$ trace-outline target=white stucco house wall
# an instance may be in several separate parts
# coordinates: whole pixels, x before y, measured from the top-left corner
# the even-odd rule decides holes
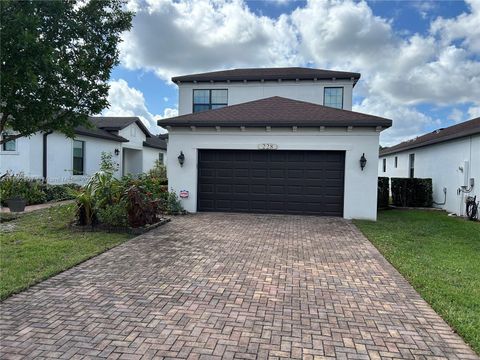
[[[30,137],[24,137],[4,144],[0,150],[0,173],[22,174],[28,177],[45,179],[49,183],[53,184],[72,183],[83,183],[92,175],[99,170],[102,152],[113,154],[113,159],[118,165],[117,177],[128,174],[138,174],[150,170],[157,159],[164,162],[166,158],[166,141],[164,137],[154,136],[146,128],[138,117],[90,117],[93,128],[79,127],[75,129],[75,135],[73,139],[56,132],[48,134],[38,133]]]
[[[169,130],[167,162],[170,189],[179,194],[185,209],[190,212],[209,211],[277,213],[322,215],[375,220],[377,212],[377,165],[380,131],[391,126],[391,120],[351,111],[352,91],[361,74],[355,73],[304,68],[262,68],[258,69],[238,69],[175,77],[171,80],[179,86],[179,116],[158,121],[159,125]],[[361,168],[360,160],[363,156],[368,162]]]
[[[439,129],[427,134],[382,150],[380,152],[378,167],[379,176],[391,177],[401,177],[432,178],[434,206],[461,216],[465,215],[465,196],[480,196],[480,117],[447,128]]]

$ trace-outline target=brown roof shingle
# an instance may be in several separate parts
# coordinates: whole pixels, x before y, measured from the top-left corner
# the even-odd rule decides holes
[[[136,123],[141,129],[147,137],[153,136],[152,135],[140,119],[139,117],[90,117],[89,120],[95,127],[109,131],[110,130],[121,130],[130,125],[131,124]]]
[[[380,126],[385,129],[391,126],[392,120],[371,115],[350,111],[332,108],[316,104],[276,96],[264,99],[228,106],[223,108],[158,120],[158,126],[186,127],[191,126],[223,126],[227,127],[246,126],[260,127],[267,126],[282,126],[286,127],[295,126],[313,127],[320,126],[340,126],[373,127]]]
[[[311,80],[316,79],[320,80],[343,79],[354,79],[356,84],[361,75],[360,73],[328,70],[297,67],[285,67],[283,68],[249,68],[225,70],[180,76],[173,77],[172,82],[192,82],[229,81],[251,81],[272,80],[277,81],[278,79],[285,80]]]
[[[445,128],[442,128],[410,140],[403,142],[391,147],[385,148],[380,151],[380,156],[388,155],[394,153],[438,143],[456,139],[480,133],[480,117]]]
[[[146,141],[143,142],[143,146],[145,146],[153,148],[166,150],[167,148],[167,143],[165,139],[160,137],[161,136],[151,136],[153,137],[148,137],[147,136]]]

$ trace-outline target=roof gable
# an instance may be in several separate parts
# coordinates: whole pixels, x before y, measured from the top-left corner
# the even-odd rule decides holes
[[[382,156],[407,150],[452,140],[480,133],[480,117],[445,128],[438,129],[430,133],[425,134],[416,138],[409,140],[403,142],[391,147],[385,148],[380,151],[380,156]]]
[[[228,106],[223,108],[158,120],[158,126],[184,127],[189,126],[224,126],[228,127],[247,126],[259,127],[268,126],[343,126],[374,127],[379,126],[386,128],[391,126],[392,120],[356,112],[332,108],[307,102],[275,96],[269,98]]]
[[[121,130],[134,123],[136,123],[145,134],[147,138],[152,136],[152,135],[142,122],[139,117],[90,117],[89,119],[92,124],[96,127],[108,131],[117,131]]]

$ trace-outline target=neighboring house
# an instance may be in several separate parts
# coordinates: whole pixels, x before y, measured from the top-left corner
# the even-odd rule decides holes
[[[16,174],[21,173],[29,177],[46,179],[48,183],[67,183],[72,182],[83,183],[93,174],[99,170],[102,152],[111,153],[114,161],[118,164],[119,169],[116,175],[135,174],[145,172],[152,168],[157,159],[163,162],[166,155],[166,140],[151,134],[138,117],[94,117],[90,118],[93,128],[79,127],[75,128],[75,138],[71,139],[60,133],[55,132],[48,134],[38,133],[30,137],[21,138],[5,143],[0,150],[0,174],[8,172]]]
[[[449,212],[459,215],[465,215],[465,195],[480,195],[480,117],[447,128],[439,129],[427,134],[391,147],[382,149],[380,153],[378,168],[379,176],[391,177],[399,177],[432,178],[434,206],[444,209]],[[462,186],[467,190],[472,190],[468,193],[462,192]],[[473,189],[470,179],[474,179]]]
[[[203,211],[250,212],[324,215],[376,220],[377,178],[377,164],[380,131],[391,126],[391,120],[350,111],[352,102],[352,90],[361,75],[356,73],[303,68],[232,69],[231,70],[175,77],[171,80],[179,86],[179,116],[158,121],[159,125],[169,129],[168,174],[170,187],[181,196],[184,208],[190,212]],[[362,157],[368,161],[364,168],[360,166]]]

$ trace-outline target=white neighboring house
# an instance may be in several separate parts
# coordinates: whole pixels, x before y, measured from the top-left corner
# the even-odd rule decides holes
[[[111,153],[114,161],[120,166],[116,177],[128,174],[137,174],[150,170],[158,158],[163,163],[166,156],[166,140],[164,136],[156,136],[151,134],[138,117],[91,117],[93,128],[79,127],[75,128],[75,138],[71,139],[60,133],[54,132],[49,134],[37,133],[30,137],[25,137],[3,144],[0,151],[0,175],[9,172],[15,174],[22,173],[28,177],[46,179],[48,183],[54,184],[71,183],[83,183],[92,175],[99,170],[102,152]]]
[[[416,138],[382,150],[380,152],[378,167],[379,176],[391,177],[401,177],[432,178],[434,206],[459,215],[465,215],[465,195],[480,196],[480,118],[476,118],[447,128],[440,129]],[[470,190],[469,194],[462,190],[462,185],[464,190]]]
[[[238,69],[183,76],[171,78],[179,87],[179,116],[158,121],[159,125],[169,130],[168,173],[170,189],[180,194],[184,208],[189,212],[208,211],[304,214],[376,220],[377,211],[377,165],[380,131],[391,126],[391,120],[351,111],[352,90],[361,75],[356,73],[304,68],[258,68],[254,69]],[[366,166],[361,166],[361,159],[367,159]]]

